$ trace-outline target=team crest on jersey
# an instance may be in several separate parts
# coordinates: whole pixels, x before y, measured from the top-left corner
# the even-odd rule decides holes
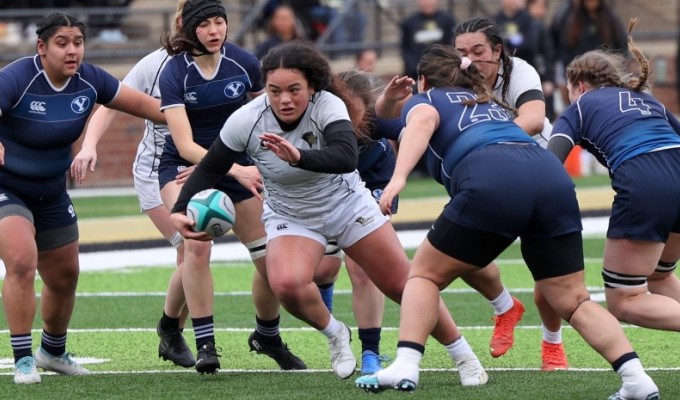
[[[372,196],[373,196],[375,200],[379,201],[383,193],[383,190],[381,189],[376,189],[372,191]]]
[[[88,97],[84,96],[80,96],[76,98],[71,102],[71,108],[75,113],[80,114],[84,113],[84,112],[88,111],[90,103],[90,99]]]
[[[310,145],[310,149],[317,141],[317,137],[312,133],[314,132],[307,132],[303,134],[302,135],[302,139]]]
[[[235,81],[230,83],[225,87],[224,92],[225,95],[230,98],[237,98],[241,96],[245,91],[245,86],[242,82],[238,81]]]

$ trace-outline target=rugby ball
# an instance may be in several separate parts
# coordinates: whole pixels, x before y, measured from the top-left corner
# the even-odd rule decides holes
[[[204,232],[214,238],[224,235],[232,228],[235,221],[235,209],[232,200],[224,192],[214,189],[207,189],[194,194],[187,205],[187,216],[195,223],[193,227],[194,231],[199,232]]]

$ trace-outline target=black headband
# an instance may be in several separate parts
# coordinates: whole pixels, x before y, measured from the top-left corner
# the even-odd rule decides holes
[[[197,37],[196,32],[197,27],[204,21],[213,17],[222,17],[227,21],[226,11],[219,0],[189,0],[184,6],[182,12],[182,30],[187,38],[193,42],[200,53],[195,55],[208,54],[206,49],[200,42]]]
[[[216,0],[190,1],[185,4],[182,13],[182,26],[189,28],[194,32],[196,28],[202,22],[213,17],[222,17],[227,20],[226,12],[220,1]]]

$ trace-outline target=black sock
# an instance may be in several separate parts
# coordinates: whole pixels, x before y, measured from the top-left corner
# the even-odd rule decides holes
[[[21,358],[33,355],[32,350],[32,339],[30,331],[28,334],[10,335],[10,340],[13,353],[16,364]]]
[[[379,355],[379,347],[381,336],[381,328],[379,327],[377,328],[359,328],[358,330],[359,338],[361,342],[362,346],[362,353],[366,351],[371,351]]]
[[[177,318],[169,317],[164,311],[162,317],[160,321],[160,326],[163,331],[172,331],[179,330],[179,320],[181,319]]]
[[[280,340],[279,327],[280,320],[280,316],[278,316],[274,319],[269,321],[261,319],[256,315],[256,332],[261,340],[266,343],[275,343]]]
[[[214,324],[213,317],[211,314],[210,316],[198,318],[192,318],[192,322],[195,336],[197,349],[201,349],[203,345],[209,342],[215,343],[214,332]]]
[[[55,356],[60,356],[66,352],[66,347],[67,333],[63,333],[62,335],[55,335],[43,330],[41,337],[41,347],[49,354]]]

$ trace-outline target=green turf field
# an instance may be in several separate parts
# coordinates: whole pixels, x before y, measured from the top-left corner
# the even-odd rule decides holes
[[[193,370],[173,366],[157,357],[156,323],[161,314],[165,289],[173,267],[139,268],[130,260],[130,268],[100,272],[83,272],[80,278],[76,308],[70,328],[68,347],[96,374],[83,377],[64,377],[44,374],[40,385],[17,386],[12,381],[12,364],[7,327],[4,318],[0,321],[0,342],[2,346],[0,365],[0,398],[15,399],[65,398],[176,399],[371,399],[375,396],[352,386],[356,376],[344,381],[339,379],[331,372],[326,340],[322,335],[284,312],[282,316],[283,337],[293,351],[306,361],[311,370],[304,372],[280,372],[271,359],[248,352],[246,339],[254,327],[254,309],[249,293],[253,267],[247,263],[218,264],[213,267],[216,295],[215,320],[218,345],[222,350],[222,370],[215,376],[201,376]],[[484,387],[462,388],[450,360],[441,346],[430,339],[422,365],[424,369],[414,399],[604,399],[618,388],[619,378],[600,357],[570,328],[564,329],[564,339],[572,370],[550,373],[540,372],[540,321],[532,302],[532,281],[519,256],[518,247],[512,246],[499,261],[504,282],[528,308],[516,334],[516,346],[502,358],[494,359],[487,353],[492,327],[492,309],[482,298],[461,283],[455,283],[442,294],[467,339],[489,371],[490,381]],[[626,326],[625,331],[660,388],[664,399],[680,399],[677,355],[673,339],[677,334]],[[600,266],[603,243],[602,239],[590,239],[585,242],[587,262],[587,285],[601,294]],[[389,301],[385,311],[382,353],[395,356],[399,309]],[[349,282],[344,271],[337,285],[335,300],[335,316],[357,330],[350,308]],[[380,399],[403,398],[401,393],[383,392]],[[34,344],[39,343],[39,315],[34,326]],[[191,329],[184,333],[189,343],[194,343]],[[359,340],[354,340],[355,355],[360,353]]]

